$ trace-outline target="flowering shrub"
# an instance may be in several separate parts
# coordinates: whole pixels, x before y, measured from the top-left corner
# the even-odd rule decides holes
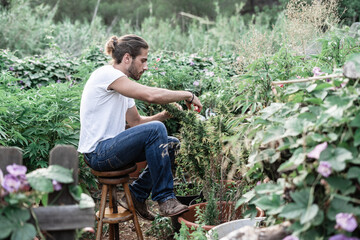
[[[284,89],[280,99],[284,102],[276,102],[260,111],[259,115],[248,119],[246,124],[248,141],[251,152],[248,160],[251,172],[261,169],[269,176],[272,182],[259,185],[244,195],[237,204],[249,203],[257,206],[267,211],[267,216],[276,221],[289,220],[293,223],[291,227],[294,236],[300,239],[357,239],[360,234],[358,223],[360,215],[360,160],[359,150],[360,142],[360,115],[359,98],[360,88],[358,81],[349,81],[346,86],[341,87],[341,83],[349,80],[344,78],[338,78],[328,82],[319,81],[293,84]],[[320,73],[321,69],[315,69],[316,74]]]
[[[26,174],[27,168],[24,166],[13,164],[6,167],[8,174],[4,175],[0,168],[0,239],[6,238],[11,236],[11,239],[33,239],[39,231],[29,221],[32,215],[33,219],[35,217],[30,208],[38,207],[41,204],[47,207],[48,203],[48,194],[54,192],[60,192],[57,194],[61,194],[62,184],[68,184],[73,182],[72,171],[57,165],[52,165],[47,168],[38,169],[32,172]],[[80,207],[89,207],[93,203],[89,203],[90,199],[85,197],[77,186],[70,188],[72,195],[78,200],[80,200]]]

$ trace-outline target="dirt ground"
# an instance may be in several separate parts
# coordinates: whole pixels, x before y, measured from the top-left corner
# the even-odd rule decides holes
[[[125,222],[119,224],[120,239],[129,240],[138,240],[133,221],[129,221]],[[138,216],[139,223],[143,234],[144,239],[149,240],[158,240],[158,238],[151,236],[149,236],[145,233],[152,227],[152,221],[145,220]],[[100,190],[91,192],[91,194],[96,204],[95,208],[97,212],[100,201]],[[157,202],[149,200],[147,202],[150,210],[157,215],[158,211],[158,206]],[[92,240],[96,238],[96,233],[91,233],[89,232],[84,234],[81,238],[83,240]],[[108,224],[104,224],[103,230],[103,234],[102,239],[107,240],[109,239],[108,232]],[[118,192],[118,198],[119,200],[124,193],[120,187],[117,192]]]

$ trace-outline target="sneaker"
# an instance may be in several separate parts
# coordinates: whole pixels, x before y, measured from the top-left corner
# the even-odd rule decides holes
[[[170,217],[182,214],[183,213],[189,211],[188,206],[181,204],[176,198],[172,198],[162,203],[159,203],[159,205],[160,215],[166,217]]]
[[[152,221],[155,219],[155,215],[149,211],[145,200],[145,202],[140,202],[136,200],[136,199],[131,192],[131,195],[135,210],[137,214],[141,217],[146,220]],[[125,195],[119,200],[119,204],[126,209],[129,210],[129,208],[126,200],[126,196]]]

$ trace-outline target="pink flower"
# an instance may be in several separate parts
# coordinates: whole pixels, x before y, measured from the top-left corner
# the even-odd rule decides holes
[[[158,58],[157,57],[156,62],[158,62],[162,59]]]
[[[335,235],[329,238],[328,240],[359,240],[359,238],[353,237],[348,237],[343,234],[338,234],[336,235]]]
[[[62,188],[61,184],[55,180],[52,180],[53,187],[55,191],[60,191]]]
[[[9,164],[6,168],[9,173],[14,176],[18,176],[25,175],[27,170],[27,168],[25,166],[14,164],[10,165]]]
[[[307,157],[317,159],[319,159],[321,152],[326,149],[328,145],[327,142],[324,142],[324,143],[317,145],[312,151],[307,154]]]
[[[322,161],[321,161],[317,169],[317,172],[321,174],[322,176],[327,177],[331,174],[332,170],[330,162]]]
[[[336,224],[335,228],[339,228],[349,232],[353,232],[357,227],[358,225],[356,220],[353,214],[345,213],[338,213],[336,216]]]
[[[11,193],[18,191],[21,185],[21,183],[19,179],[15,176],[10,174],[6,174],[2,183],[3,188],[8,192]]]
[[[199,80],[198,82],[197,80],[193,82],[194,87],[195,86],[199,86],[200,82],[199,84]]]
[[[299,240],[299,238],[295,236],[291,235],[288,235],[290,236],[286,236],[286,237],[282,239],[285,240]]]
[[[192,66],[196,64],[192,61],[190,61],[190,66]]]
[[[314,75],[314,77],[319,76],[325,73],[320,71],[322,70],[318,67],[314,67],[312,71]]]

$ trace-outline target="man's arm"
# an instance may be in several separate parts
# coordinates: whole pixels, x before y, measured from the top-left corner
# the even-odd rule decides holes
[[[164,111],[152,116],[140,116],[138,112],[136,106],[133,107],[128,109],[126,113],[126,120],[127,122],[130,126],[131,127],[148,122],[156,120],[160,121],[164,121],[169,118],[171,118],[171,116],[168,112]]]
[[[151,87],[143,85],[131,80],[125,76],[119,78],[109,85],[108,89],[112,89],[116,91],[125,96],[132,98],[137,99],[151,103],[164,104],[175,102],[183,100],[190,101],[192,100],[192,102],[198,109],[202,110],[202,105],[198,98],[190,92],[186,91],[176,91],[160,88]],[[187,104],[188,107],[191,107],[190,104]]]

